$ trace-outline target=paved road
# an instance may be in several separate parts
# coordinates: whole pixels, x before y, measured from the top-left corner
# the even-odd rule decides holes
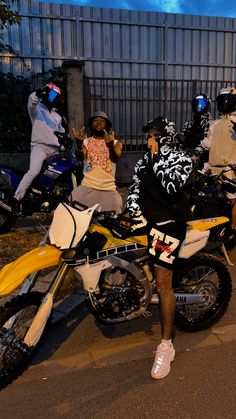
[[[96,419],[133,418],[199,419],[212,418],[235,418],[236,406],[235,398],[236,382],[235,378],[236,358],[235,326],[229,324],[218,327],[213,331],[189,335],[178,332],[176,342],[177,355],[170,375],[162,381],[155,381],[149,376],[153,357],[152,352],[155,348],[160,331],[156,315],[151,319],[142,319],[110,328],[97,326],[84,307],[82,306],[78,317],[75,312],[64,322],[53,327],[47,340],[30,368],[22,376],[0,393],[1,419],[46,418],[92,418]]]
[[[156,381],[149,377],[153,359],[153,354],[160,337],[160,326],[158,309],[153,307],[151,319],[142,318],[114,326],[98,325],[83,303],[72,310],[68,316],[52,326],[44,343],[30,368],[20,377],[0,393],[1,419],[77,418],[111,419],[118,418],[214,419],[236,418],[236,380],[235,376],[236,364],[236,288],[235,267],[231,268],[234,286],[233,296],[228,310],[223,319],[210,330],[193,334],[189,334],[178,331],[175,342],[176,358],[173,364],[171,374],[164,380]],[[236,252],[231,257],[236,263]]]

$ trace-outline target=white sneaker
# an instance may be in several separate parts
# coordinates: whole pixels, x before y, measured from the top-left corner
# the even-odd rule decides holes
[[[151,376],[156,379],[160,379],[165,377],[169,374],[170,370],[170,365],[172,361],[173,361],[175,356],[175,352],[174,348],[172,344],[170,345],[166,343],[161,343],[161,344],[157,346],[157,349],[154,363],[151,372]]]

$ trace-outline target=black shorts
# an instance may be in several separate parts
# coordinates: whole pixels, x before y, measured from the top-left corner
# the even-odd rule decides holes
[[[187,227],[186,222],[171,222],[164,223],[149,223],[148,228],[148,248],[149,254],[153,256],[154,264],[172,270],[174,269],[176,261],[181,245],[185,238],[186,232]]]

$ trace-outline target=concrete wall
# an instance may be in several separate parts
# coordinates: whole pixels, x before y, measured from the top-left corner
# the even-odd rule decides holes
[[[28,153],[1,153],[0,156],[0,164],[5,165],[7,165],[13,168],[21,169],[23,171],[27,171],[29,167],[29,158],[30,154]]]
[[[63,67],[66,73],[66,92],[67,110],[69,121],[69,128],[74,127],[78,128],[84,125],[84,85],[83,87],[84,79],[84,62],[75,60],[67,60],[63,62]]]

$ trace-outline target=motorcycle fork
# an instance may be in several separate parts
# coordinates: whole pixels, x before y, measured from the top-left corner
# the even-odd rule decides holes
[[[54,300],[55,299],[59,291],[68,272],[69,272],[70,266],[65,263],[66,262],[61,262],[61,263],[58,269],[48,290],[48,294],[49,292],[52,296]]]
[[[27,277],[22,286],[20,289],[19,295],[26,293],[30,290],[32,289],[36,282],[40,274],[41,270],[31,273],[28,277]]]
[[[72,172],[71,174],[71,178],[73,187],[73,189],[77,187],[78,185],[77,179],[75,173]]]
[[[49,293],[54,301],[63,283],[64,279],[68,272],[70,268],[65,262],[62,262],[59,267],[56,273],[55,274],[51,284],[47,292],[47,296]],[[21,291],[20,289],[20,294],[22,294],[26,292],[33,287],[39,275],[40,271],[35,271],[37,272],[33,272],[23,285]],[[4,327],[10,329],[13,325],[17,317],[17,315],[15,315],[5,323]]]
[[[19,291],[19,295],[25,294],[31,290],[35,284],[39,275],[41,271],[36,271],[27,277]],[[16,320],[20,314],[20,313],[13,315],[4,325],[4,328],[11,329]]]

